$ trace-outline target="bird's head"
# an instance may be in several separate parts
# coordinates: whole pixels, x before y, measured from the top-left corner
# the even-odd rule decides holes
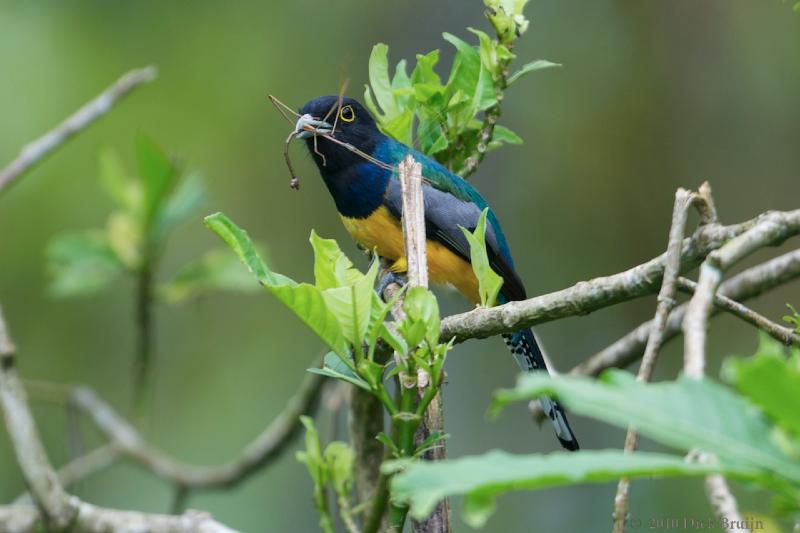
[[[295,137],[305,139],[312,156],[323,174],[337,171],[350,165],[363,162],[363,158],[340,143],[344,143],[368,154],[372,153],[376,145],[383,136],[369,111],[355,99],[345,97],[341,99],[341,106],[338,96],[323,96],[311,100],[299,109],[300,116],[295,127]],[[332,134],[339,143],[326,138],[325,135]],[[312,130],[322,135],[315,136]]]

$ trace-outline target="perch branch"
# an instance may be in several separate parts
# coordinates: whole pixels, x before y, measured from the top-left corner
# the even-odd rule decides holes
[[[681,252],[685,234],[689,209],[700,197],[680,187],[676,192],[662,284],[658,295],[656,312],[637,377],[639,382],[648,382],[651,378],[659,350],[662,344],[670,313],[676,303],[677,282],[681,263]],[[625,523],[629,510],[630,478],[622,477],[619,481],[613,507],[613,533],[624,533]],[[633,427],[628,427],[624,447],[625,453],[633,453],[638,446],[638,434]]]
[[[457,343],[472,338],[484,338],[571,316],[583,315],[605,307],[654,293],[658,290],[664,270],[666,253],[647,262],[617,274],[580,282],[572,287],[522,301],[517,301],[490,308],[479,308],[443,319],[441,333],[443,339],[455,338]],[[709,253],[756,224],[767,214],[739,225],[725,226],[710,224],[702,227],[690,238],[684,241],[682,254],[681,271],[685,272],[699,264]],[[800,210],[777,215],[800,217]]]
[[[54,128],[39,138],[25,146],[17,157],[0,171],[0,194],[12,184],[17,178],[43,159],[54,150],[65,142],[111,110],[116,103],[131,91],[143,84],[155,80],[157,73],[155,67],[148,67],[129,71],[99,95],[90,101]]]

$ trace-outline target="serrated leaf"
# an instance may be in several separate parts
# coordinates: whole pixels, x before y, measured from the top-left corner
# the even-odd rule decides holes
[[[630,454],[615,450],[586,450],[579,453],[557,452],[545,455],[515,455],[495,450],[482,455],[435,462],[424,461],[410,462],[391,461],[382,468],[385,472],[403,470],[391,480],[392,497],[399,502],[410,504],[411,517],[420,520],[428,516],[443,498],[458,495],[466,495],[463,519],[474,528],[482,526],[493,510],[496,496],[512,490],[533,489],[582,483],[615,482],[619,477],[696,476],[718,471],[741,478],[756,478],[759,474],[756,470],[726,464],[712,465],[685,462],[683,458],[664,454],[641,452]]]
[[[104,233],[98,229],[81,232],[70,232],[57,235],[48,243],[46,251],[47,269],[51,279],[49,287],[51,294],[60,297],[91,293],[104,288],[125,271],[123,266],[111,248]]]
[[[190,263],[181,268],[173,278],[159,288],[159,295],[170,303],[179,303],[198,296],[207,292],[221,290],[243,292],[253,292],[260,289],[258,282],[243,264],[228,249],[215,249],[207,252],[198,260]]]
[[[536,60],[528,63],[509,77],[507,81],[507,85],[511,85],[522,77],[532,72],[551,68],[560,67],[563,65],[545,60]]]
[[[495,411],[513,401],[528,400],[544,395],[555,395],[570,410],[625,428],[632,424],[642,434],[664,444],[686,451],[697,448],[713,453],[724,463],[745,465],[763,470],[800,484],[800,466],[796,458],[788,457],[773,436],[773,431],[761,413],[743,397],[724,387],[707,379],[692,379],[682,376],[676,381],[648,384],[639,382],[626,371],[606,371],[597,382],[584,378],[560,376],[554,377],[529,374],[521,376],[515,389],[498,391],[492,407]]]
[[[498,295],[503,283],[503,279],[492,269],[488,258],[485,241],[486,225],[486,221],[488,213],[488,207],[481,214],[478,221],[474,233],[463,227],[460,227],[470,246],[470,255],[472,267],[479,283],[479,293],[481,301],[481,305],[485,307],[490,307],[494,306]]]

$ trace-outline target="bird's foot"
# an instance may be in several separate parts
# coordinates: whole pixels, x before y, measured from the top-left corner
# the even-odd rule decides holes
[[[407,282],[407,278],[405,274],[390,271],[380,278],[376,286],[376,291],[381,298],[385,301],[384,292],[389,285],[395,283],[403,287]]]

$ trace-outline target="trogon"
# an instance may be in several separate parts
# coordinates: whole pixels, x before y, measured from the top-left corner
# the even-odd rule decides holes
[[[470,247],[460,227],[473,231],[487,203],[474,187],[431,158],[382,133],[368,110],[355,99],[325,96],[311,100],[299,110],[300,116],[295,128],[295,137],[304,139],[335,204],[342,221],[352,237],[366,250],[375,250],[379,256],[390,262],[394,272],[405,273],[406,264],[401,223],[402,209],[400,181],[393,169],[410,153],[422,167],[429,278],[435,283],[451,284],[473,303],[479,303],[478,282],[470,262]],[[503,279],[498,304],[526,299],[525,288],[515,269],[509,246],[494,212],[490,208],[487,215],[486,244],[490,265]],[[546,363],[532,330],[525,328],[502,337],[523,371],[547,371]],[[552,398],[542,397],[541,402],[562,446],[569,450],[577,450],[579,446],[562,408]],[[324,137],[331,134],[340,142],[335,143]]]

